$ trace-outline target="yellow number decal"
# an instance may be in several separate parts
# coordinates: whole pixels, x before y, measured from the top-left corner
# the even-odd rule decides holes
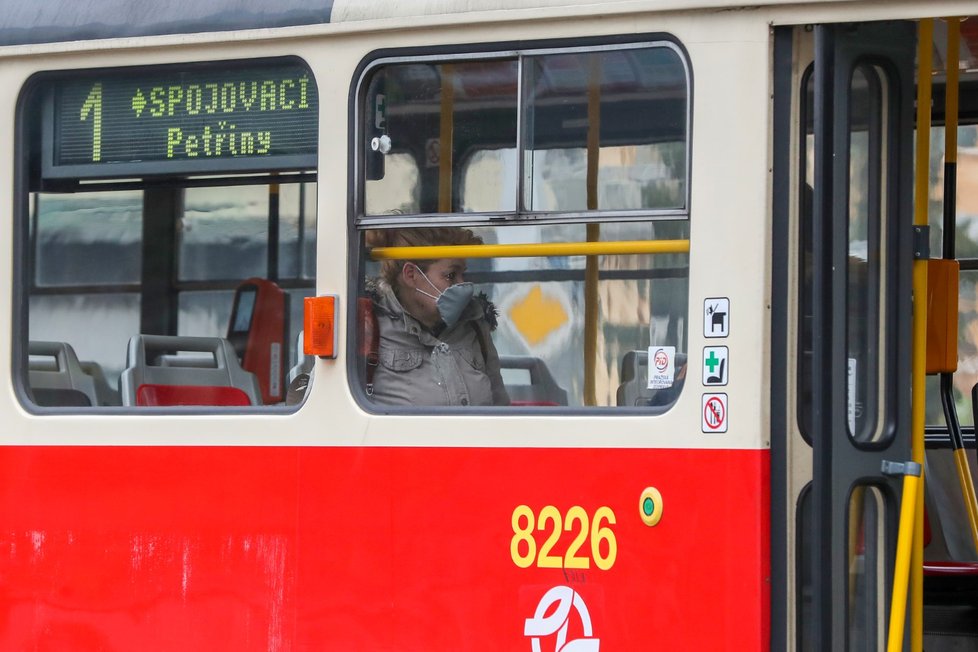
[[[610,527],[601,525],[602,521],[606,519],[609,526],[615,524],[615,514],[609,507],[601,507],[595,512],[594,521],[594,527],[591,532],[591,543],[592,553],[596,566],[603,571],[611,568],[615,562],[617,555],[617,541],[613,531]],[[607,541],[607,555],[601,555],[601,541]]]
[[[590,565],[589,557],[576,555],[587,539],[589,528],[589,519],[586,511],[581,506],[572,506],[568,512],[564,528],[565,531],[571,531],[574,522],[580,522],[580,529],[577,535],[571,543],[565,555],[564,562],[564,568],[581,569],[588,569]]]
[[[536,542],[533,536],[534,522],[534,512],[526,505],[519,505],[512,514],[512,527],[514,534],[511,540],[511,555],[514,562],[519,568],[527,568],[534,564],[537,554]],[[527,549],[525,555],[520,553],[520,544],[525,540]],[[519,524],[524,518],[526,522],[525,527]]]
[[[561,568],[561,557],[549,554],[559,539],[562,528],[561,525],[562,521],[560,513],[554,506],[546,506],[541,510],[540,517],[537,529],[541,531],[545,530],[548,521],[553,523],[553,528],[550,535],[541,547],[537,565],[542,568]]]
[[[514,509],[511,519],[513,534],[511,541],[511,557],[516,566],[524,569],[535,565],[540,568],[590,569],[592,557],[595,565],[599,570],[609,570],[615,563],[617,556],[617,541],[612,527],[616,522],[614,511],[608,506],[599,507],[590,519],[587,511],[579,506],[572,506],[563,518],[560,511],[553,505],[544,506],[538,517],[528,505],[519,505]],[[575,533],[563,557],[553,554],[563,532]],[[546,540],[538,549],[534,531],[546,532]],[[590,535],[591,543],[591,557],[580,553]],[[575,530],[575,523],[580,526]]]

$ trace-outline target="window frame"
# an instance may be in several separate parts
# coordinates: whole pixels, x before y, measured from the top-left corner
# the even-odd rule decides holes
[[[350,272],[348,278],[346,372],[351,394],[359,407],[371,415],[478,416],[494,415],[656,417],[670,413],[686,389],[685,382],[674,401],[666,406],[448,406],[426,407],[381,405],[372,400],[362,385],[358,359],[360,325],[357,305],[365,264],[361,233],[369,229],[380,228],[444,226],[479,227],[615,222],[690,222],[692,206],[692,185],[694,78],[691,57],[679,39],[668,33],[640,34],[541,40],[533,43],[502,42],[482,44],[396,48],[376,50],[365,56],[355,71],[349,92],[348,169],[348,257]],[[553,54],[586,53],[665,46],[676,53],[684,69],[686,88],[685,168],[684,207],[677,209],[646,209],[578,211],[521,211],[523,199],[523,122],[525,109],[522,90],[523,72],[522,57]],[[366,136],[364,119],[369,77],[375,69],[384,65],[412,63],[436,63],[498,60],[508,57],[518,60],[517,114],[519,122],[516,140],[518,164],[517,206],[514,211],[467,213],[426,213],[370,216],[365,214],[366,170],[363,146]],[[461,178],[452,178],[456,190]],[[691,310],[687,290],[687,313]]]

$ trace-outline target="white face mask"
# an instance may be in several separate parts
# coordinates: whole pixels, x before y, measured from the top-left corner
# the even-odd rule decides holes
[[[448,328],[456,324],[474,295],[474,285],[469,282],[465,282],[452,285],[443,291],[439,290],[416,264],[415,267],[428,283],[438,294],[434,295],[417,288],[416,291],[435,300],[439,315]]]

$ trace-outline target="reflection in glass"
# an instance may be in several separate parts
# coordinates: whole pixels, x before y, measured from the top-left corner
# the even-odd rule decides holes
[[[35,219],[32,225],[33,248],[36,255],[36,284],[41,286],[138,283],[140,279],[142,255],[142,211],[143,193],[139,191],[111,191],[79,194],[41,194],[35,197]]]
[[[185,191],[184,214],[178,233],[179,279],[184,280],[234,280],[267,275],[267,261],[269,190],[268,185],[247,186],[189,188]]]
[[[651,209],[676,209],[685,207],[686,179],[686,72],[679,55],[669,48],[655,47],[590,53],[574,53],[528,57],[526,67],[526,151],[524,163],[524,204],[530,211],[557,211]],[[598,124],[597,196],[588,202],[588,149],[589,125]]]
[[[884,607],[885,547],[884,498],[877,487],[861,486],[855,488],[850,496],[847,535],[848,585],[847,591],[848,635],[849,650],[864,650],[877,649],[882,643],[882,638],[885,634],[884,619]]]
[[[378,69],[369,79],[363,118],[365,140],[362,144],[366,179],[364,193],[366,214],[455,212],[461,210],[454,184],[471,151],[478,146],[513,150],[516,146],[517,84],[517,60],[469,61],[471,62],[391,64]],[[505,202],[504,197],[515,197],[516,170],[507,178],[490,172],[478,181],[490,204],[514,211],[515,200]],[[381,137],[390,148],[385,153],[378,143]],[[451,140],[447,145],[441,141],[448,135]],[[447,153],[449,161],[442,160]]]
[[[392,152],[384,157],[385,168],[383,178],[366,181],[366,214],[404,213],[408,214],[420,212],[420,173],[417,163],[410,154]]]

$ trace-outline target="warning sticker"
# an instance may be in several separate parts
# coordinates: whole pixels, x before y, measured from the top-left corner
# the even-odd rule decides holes
[[[727,403],[727,394],[722,393],[720,394],[704,394],[702,402],[703,407],[702,412],[702,431],[705,433],[722,433],[727,432]]]
[[[675,375],[675,346],[650,346],[648,350],[648,389],[667,389],[673,386]]]

